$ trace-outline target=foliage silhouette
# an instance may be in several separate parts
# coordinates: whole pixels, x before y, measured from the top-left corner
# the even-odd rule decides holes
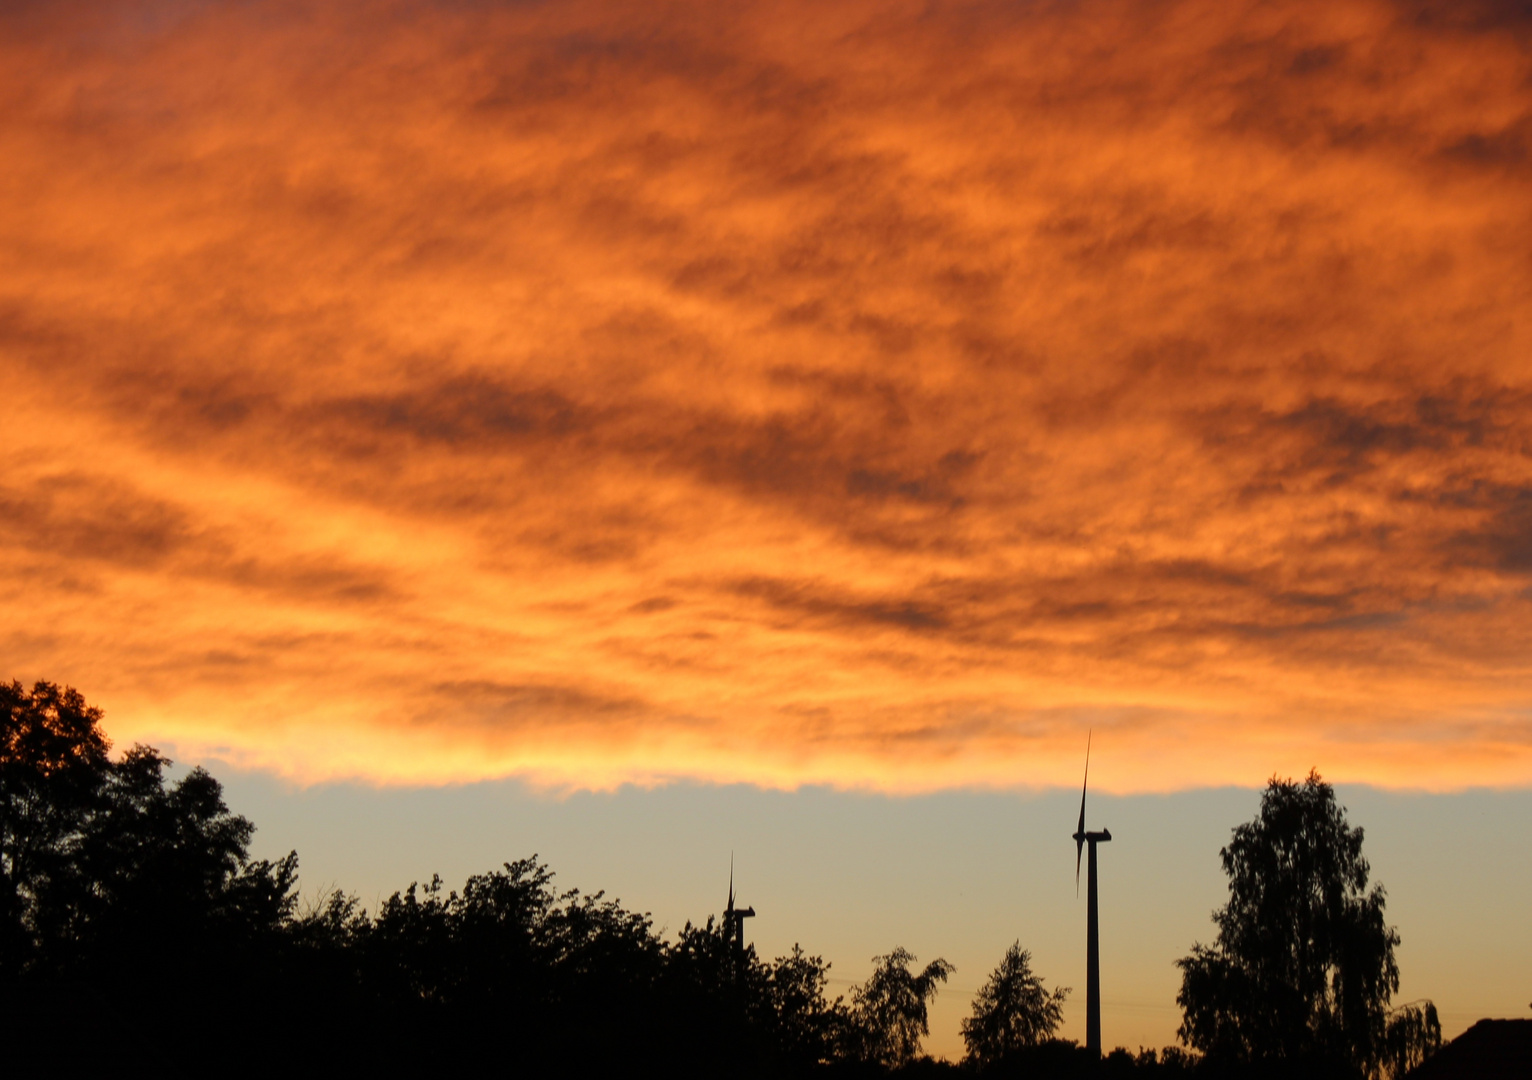
[[[963,1059],[962,1070],[992,1080],[1015,1078],[1029,1080],[1110,1080],[1114,1078],[1184,1078],[1200,1075],[1202,1059],[1178,1047],[1167,1047],[1160,1051],[1142,1048],[1135,1053],[1119,1046],[1100,1058],[1072,1040],[1051,1038],[1015,1050],[987,1063],[981,1063],[970,1057]]]
[[[97,806],[110,770],[109,744],[99,729],[101,710],[89,707],[77,692],[40,681],[28,692],[18,681],[0,685],[0,916],[5,922],[0,942],[0,976],[15,977],[35,964],[43,947],[48,897],[68,891],[74,871],[73,857],[84,823]]]
[[[172,1010],[191,1041],[232,1039],[243,1023],[242,1017],[281,980],[277,968],[293,913],[297,863],[293,854],[275,863],[247,859],[252,823],[227,811],[218,782],[200,768],[167,784],[168,760],[147,747],[134,747],[114,763],[99,724],[101,714],[73,691],[40,681],[29,692],[16,683],[0,689],[0,873],[4,873],[4,927],[0,934],[0,975],[11,1018],[36,1034],[62,1027],[70,1045],[135,1041],[149,1019]],[[95,1024],[67,1023],[83,1006],[97,1014]]]
[[[963,1031],[970,1053],[962,1067],[920,1056],[930,1000],[954,968],[941,958],[918,970],[906,949],[892,949],[848,1002],[827,996],[830,964],[798,947],[769,962],[733,941],[713,917],[667,938],[643,915],[597,893],[556,889],[552,870],[534,855],[469,878],[460,891],[447,891],[438,876],[389,896],[372,915],[339,890],[298,905],[296,854],[272,862],[249,858],[254,824],[226,808],[219,782],[199,768],[174,781],[167,758],[140,745],[113,759],[96,710],[72,689],[0,683],[0,1017],[27,1042],[67,1050],[71,1066],[168,1068],[167,1046],[191,1069],[235,1056],[261,1039],[319,1069],[390,1072],[479,1068],[675,1077],[916,1076],[963,1071],[988,1076],[1077,1077],[1227,1075],[1229,1068],[1262,1064],[1264,1029],[1240,1010],[1259,992],[1322,989],[1303,1031],[1275,1030],[1315,1062],[1360,1030],[1367,1036],[1365,1065],[1398,1075],[1441,1041],[1434,1008],[1423,1002],[1386,1014],[1367,1009],[1396,984],[1391,950],[1398,937],[1381,924],[1382,890],[1367,891],[1360,841],[1315,775],[1304,786],[1272,782],[1259,821],[1238,829],[1224,859],[1233,881],[1217,944],[1182,961],[1186,1036],[1211,1054],[1200,1063],[1182,1051],[1114,1051],[1099,1061],[1071,1042],[1054,1039],[1066,990],[1046,991],[1017,942],[980,992]],[[1306,931],[1298,945],[1273,929],[1283,917]],[[1322,980],[1306,965],[1323,945]]]
[[[962,1022],[961,1030],[970,1062],[981,1068],[991,1066],[1029,1047],[1034,1047],[1052,1038],[1062,1021],[1062,1007],[1070,992],[1070,988],[1058,987],[1051,993],[1044,988],[1041,978],[1033,973],[1030,966],[1030,953],[1021,949],[1018,940],[1007,951],[999,965],[975,997],[972,1016]]]
[[[850,1025],[847,1030],[850,1055],[860,1060],[892,1067],[908,1065],[918,1056],[922,1038],[929,1033],[928,1002],[937,993],[937,984],[945,981],[955,968],[940,957],[915,974],[909,967],[917,958],[900,946],[886,955],[872,958],[876,967],[865,983],[854,991]]]
[[[125,1047],[150,1056],[169,1030],[184,1053],[226,1053],[257,1031],[276,1031],[320,1066],[399,1068],[469,1066],[514,1045],[519,1067],[673,1075],[791,1075],[835,1060],[849,1014],[842,1002],[825,1000],[828,964],[798,949],[770,964],[730,944],[712,920],[667,943],[648,918],[598,894],[555,890],[552,871],[534,856],[468,879],[461,892],[447,891],[438,877],[394,894],[370,917],[355,899],[337,891],[299,910],[296,854],[273,863],[249,858],[253,823],[227,810],[218,781],[199,768],[174,781],[162,754],[140,745],[113,760],[97,711],[73,691],[40,682],[29,691],[14,683],[0,687],[0,848],[4,922],[0,929],[0,1015],[44,1044],[70,1045],[80,1062],[120,1063]]]
[[[767,987],[784,1062],[799,1070],[835,1061],[838,1046],[843,1042],[842,1033],[850,1023],[850,1014],[840,997],[829,1002],[825,992],[831,966],[820,957],[807,955],[796,942],[790,955],[776,959],[771,968]]]
[[[1442,1045],[1441,1027],[1434,1003],[1424,1000],[1406,1004],[1395,1009],[1388,1019],[1384,1036],[1383,1063],[1390,1080],[1400,1080],[1440,1049]]]
[[[1256,1067],[1259,1075],[1374,1076],[1382,1063],[1389,1001],[1400,979],[1393,951],[1399,935],[1383,921],[1384,891],[1380,885],[1368,890],[1369,865],[1362,855],[1363,830],[1349,827],[1330,787],[1314,771],[1302,782],[1270,780],[1256,820],[1236,827],[1231,843],[1219,853],[1229,880],[1229,902],[1213,916],[1219,930],[1214,946],[1195,945],[1191,954],[1177,962],[1184,976],[1177,1000],[1184,1013],[1180,1037],[1221,1067]]]

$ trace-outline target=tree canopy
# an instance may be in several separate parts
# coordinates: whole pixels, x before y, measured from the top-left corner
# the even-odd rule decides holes
[[[172,784],[165,780],[170,762],[151,748],[135,746],[114,762],[99,724],[101,711],[86,705],[77,692],[40,682],[29,691],[14,683],[0,687],[0,875],[5,924],[0,972],[11,977],[84,981],[106,987],[130,971],[139,989],[161,969],[154,958],[181,949],[205,964],[218,963],[235,950],[261,950],[293,911],[297,856],[274,863],[248,860],[246,851],[255,826],[226,808],[218,781],[198,768]]]
[[[970,1060],[982,1067],[992,1065],[1051,1039],[1062,1022],[1062,1008],[1071,990],[1062,986],[1050,992],[1044,987],[1041,977],[1031,971],[1029,951],[1022,950],[1018,941],[1010,947],[989,979],[974,997],[972,1016],[963,1021],[961,1031]]]
[[[889,1066],[906,1065],[919,1055],[921,1039],[929,1033],[928,1002],[935,996],[939,983],[945,982],[955,968],[940,957],[916,973],[909,968],[918,959],[901,946],[887,954],[873,958],[876,967],[866,983],[853,993],[852,1015],[860,1045],[858,1055],[867,1061]]]
[[[958,1068],[920,1056],[931,1001],[955,969],[942,958],[923,966],[903,947],[874,958],[875,970],[847,999],[827,996],[830,964],[798,947],[768,962],[711,917],[667,937],[649,917],[601,894],[556,887],[552,870],[534,855],[470,877],[458,891],[434,877],[390,895],[373,914],[338,889],[299,904],[296,853],[271,861],[250,856],[254,824],[226,807],[219,781],[197,767],[174,779],[168,758],[143,745],[113,756],[98,711],[73,690],[41,681],[30,688],[0,683],[0,1016],[38,1045],[68,1048],[72,1064],[114,1067],[162,1062],[168,1042],[187,1060],[217,1060],[261,1037],[321,1068],[408,1070],[477,1066],[498,1056],[509,1069],[633,1075],[775,1077],[825,1072],[859,1075]],[[1313,774],[1303,783],[1271,781],[1256,821],[1238,827],[1222,858],[1230,879],[1230,902],[1216,914],[1218,938],[1182,960],[1183,1040],[1206,1054],[1209,1066],[1277,1064],[1399,1076],[1440,1043],[1440,1026],[1429,1002],[1386,1011],[1399,979],[1380,886],[1369,889],[1360,829],[1349,828],[1329,786]],[[1181,1051],[1114,1051],[1102,1060],[1056,1035],[1068,989],[1046,990],[1017,941],[979,991],[962,1031],[969,1052],[963,1067],[989,1076],[1186,1075],[1195,1063]]]
[[[175,1044],[185,1053],[242,1046],[252,1031],[277,1031],[319,1063],[388,1067],[465,1064],[514,1045],[517,1064],[594,1070],[656,1068],[670,1075],[788,1075],[843,1059],[873,1019],[907,1047],[910,1024],[924,1031],[924,984],[916,977],[916,1002],[901,998],[887,971],[874,981],[861,1014],[826,996],[829,964],[799,948],[769,963],[731,940],[712,919],[667,941],[644,915],[600,894],[555,888],[552,871],[534,856],[470,877],[461,890],[447,890],[438,877],[392,894],[373,915],[338,890],[299,909],[295,853],[273,863],[249,857],[254,824],[226,808],[219,783],[201,768],[172,780],[168,758],[139,745],[114,758],[97,710],[72,689],[0,683],[0,1012],[14,1029],[120,1064],[125,1046],[149,1053],[173,1016]]]
[[[1183,1011],[1182,1039],[1214,1060],[1280,1067],[1307,1074],[1371,1075],[1382,1061],[1390,1000],[1400,981],[1393,950],[1401,938],[1384,920],[1385,893],[1381,886],[1369,887],[1369,866],[1362,854],[1363,829],[1350,827],[1330,785],[1313,772],[1302,782],[1272,779],[1264,791],[1257,819],[1234,828],[1232,842],[1219,853],[1229,881],[1229,901],[1213,915],[1218,935],[1213,946],[1198,945],[1178,963],[1183,976],[1178,1002]]]

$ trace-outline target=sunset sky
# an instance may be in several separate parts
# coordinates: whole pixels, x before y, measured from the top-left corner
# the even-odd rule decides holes
[[[1397,824],[1434,807],[1498,806],[1495,829],[1532,820],[1532,13],[1515,0],[799,1],[7,0],[0,16],[0,678],[69,682],[102,708],[119,747],[143,740],[217,767],[263,819],[300,821],[286,846],[338,844],[344,805],[431,806],[443,831],[485,790],[553,837],[576,837],[584,806],[624,807],[639,822],[748,803],[819,824],[939,806],[1064,813],[1064,862],[1087,731],[1097,741],[1091,779],[1126,814],[1224,797],[1190,849],[1207,885],[1183,913],[1203,938],[1222,887],[1215,853],[1266,777],[1320,771]],[[441,840],[424,836],[394,864],[355,870],[393,888],[426,873]],[[530,826],[503,835],[530,850],[474,849],[475,870],[555,844]],[[1084,989],[1064,948],[1044,972]],[[1512,861],[1529,862],[1525,831],[1506,834]],[[603,886],[597,863],[569,884]]]

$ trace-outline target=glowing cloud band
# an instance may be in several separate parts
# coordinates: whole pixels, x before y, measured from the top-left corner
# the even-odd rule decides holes
[[[111,732],[311,778],[345,775],[414,783],[521,773],[546,783],[597,786],[678,776],[916,790],[963,784],[1074,783],[1086,725],[1097,728],[1103,790],[1259,781],[1274,771],[1427,788],[1532,782],[1532,29],[1513,4],[1123,2],[1074,4],[164,3],[6,5],[0,39],[0,677],[70,681],[107,709]]]

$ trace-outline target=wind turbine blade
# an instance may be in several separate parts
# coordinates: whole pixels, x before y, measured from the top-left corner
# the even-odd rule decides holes
[[[1077,831],[1083,835],[1085,831],[1085,807],[1088,784],[1088,774],[1092,732],[1088,732],[1087,756],[1085,766],[1084,779],[1082,783],[1082,797]]]
[[[1077,841],[1077,866],[1076,883],[1078,897],[1081,860],[1083,851],[1085,831],[1085,807],[1088,784],[1088,775],[1090,748],[1093,729],[1088,732],[1087,754],[1084,778],[1082,785],[1082,795],[1079,818],[1075,837]]]
[[[728,910],[732,911],[734,907],[734,856],[731,850],[730,876],[729,881]]]

